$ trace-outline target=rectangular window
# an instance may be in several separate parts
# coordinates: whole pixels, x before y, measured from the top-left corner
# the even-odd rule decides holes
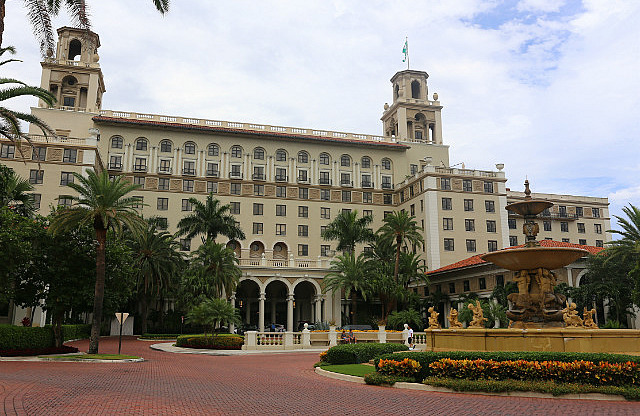
[[[453,230],[453,218],[443,218],[443,230]]]
[[[308,245],[306,244],[299,244],[298,247],[298,256],[308,256]]]
[[[72,163],[76,163],[77,159],[77,149],[64,149],[63,156],[63,162]]]
[[[551,221],[543,221],[543,227],[544,231],[548,232],[552,231]]]
[[[567,207],[565,206],[559,206],[559,216],[563,218],[566,218],[567,216]]]
[[[373,215],[373,211],[371,210],[363,210],[363,216],[367,216],[372,217]]]
[[[420,211],[423,212],[424,212],[424,200],[421,199],[420,202]]]
[[[286,182],[287,180],[287,172],[286,168],[276,168],[276,176],[275,178],[276,182]]]
[[[373,185],[371,179],[371,175],[369,174],[362,174],[361,180],[361,184],[362,188],[369,188],[373,187]]]
[[[587,245],[587,240],[585,239],[579,239],[579,244],[582,245]]]
[[[560,240],[564,243],[570,243],[570,239],[568,238],[563,238]]]
[[[451,182],[450,178],[441,178],[440,183],[442,191],[443,190],[451,190]]]
[[[298,217],[303,218],[308,218],[309,209],[308,206],[299,206],[298,209]]]
[[[320,248],[320,255],[323,257],[328,257],[330,252],[330,245],[321,245]]]
[[[342,202],[351,202],[351,191],[344,191],[343,189],[342,194]]]
[[[486,289],[486,279],[484,277],[480,277],[479,280],[479,289],[483,290]]]
[[[264,196],[264,185],[258,184],[254,184],[254,196]]]
[[[594,224],[594,232],[597,234],[602,234],[602,225],[600,224]]]
[[[139,185],[140,187],[144,187],[146,181],[144,176],[134,176],[134,181],[133,181],[135,185]]]
[[[486,200],[485,203],[485,209],[487,213],[491,213],[495,212],[495,203],[494,201]]]
[[[66,207],[67,208],[71,207],[73,200],[73,198],[69,196],[59,196],[58,199],[58,206]]]
[[[298,182],[302,182],[304,183],[308,182],[308,171],[305,169],[299,169],[298,172]]]
[[[513,218],[509,218],[508,221],[508,228],[511,229],[516,229],[517,225],[516,224],[516,219]]]
[[[568,222],[562,221],[564,222],[560,222],[561,230],[561,232],[569,232]]]
[[[476,240],[474,239],[467,239],[466,242],[466,248],[467,252],[476,252]]]
[[[351,181],[351,177],[350,173],[346,173],[342,172],[340,175],[341,180],[340,181],[340,185],[349,187],[353,185]]]
[[[299,187],[299,199],[308,199],[309,197],[309,188],[304,187],[306,188],[301,187],[300,189]]]
[[[445,238],[444,241],[444,251],[454,251],[454,239],[452,238]]]
[[[363,203],[372,203],[372,192],[363,192]]]
[[[495,233],[496,231],[496,221],[492,220],[487,220],[486,222],[486,226],[487,232],[491,233]]]
[[[327,228],[327,226],[321,226],[320,229],[320,235],[322,236],[325,232]]]
[[[517,246],[518,244],[518,237],[516,236],[509,236],[510,247],[511,246]]]
[[[33,205],[35,210],[39,210],[41,205],[41,194],[32,194],[33,201]]]
[[[189,199],[182,199],[182,211],[192,211],[192,205],[189,201]]]
[[[61,172],[61,179],[60,184],[61,186],[65,186],[70,183],[74,183],[74,178],[73,173],[69,172]]]
[[[450,198],[442,198],[442,210],[452,210],[452,199]]]
[[[597,248],[598,247],[603,247],[603,240],[596,240],[595,244]]]
[[[32,184],[42,184],[43,182],[44,170],[30,170],[30,174],[29,183]]]
[[[504,285],[504,276],[502,275],[496,275],[496,286],[503,287]]]
[[[320,171],[319,174],[319,184],[322,185],[329,185],[331,184],[330,177],[330,172],[326,171]]]
[[[276,197],[285,198],[286,198],[286,186],[276,186]]]
[[[168,210],[168,206],[169,200],[168,198],[157,198],[157,210]]]
[[[493,182],[484,181],[484,192],[487,193],[494,193],[494,186]]]
[[[158,181],[158,189],[161,190],[169,190],[169,188],[170,180],[167,178],[159,178]]]
[[[32,150],[32,160],[37,161],[44,161],[46,158],[46,147],[34,147]]]
[[[240,202],[230,202],[230,213],[234,215],[239,215],[240,213]]]
[[[390,176],[382,176],[382,189],[393,189],[392,181]]]
[[[345,208],[344,208],[340,211],[344,214],[349,214],[351,211],[351,209]]]
[[[469,211],[474,211],[473,203],[473,199],[464,199],[463,203],[464,205],[464,211],[471,212]]]
[[[213,177],[218,177],[219,175],[219,168],[218,163],[207,162],[207,167],[206,176]]]
[[[183,192],[193,192],[194,190],[194,180],[183,180]]]
[[[585,233],[585,224],[583,223],[577,223],[577,227],[578,233]]]
[[[393,202],[392,198],[392,194],[383,194],[383,203],[386,205],[391,205]]]
[[[320,215],[322,219],[330,219],[330,208],[326,207],[321,207],[320,212],[321,210]]]
[[[230,194],[235,195],[240,195],[241,193],[241,184],[239,183],[231,183],[230,186]]]
[[[156,217],[157,224],[157,228],[160,230],[167,230],[168,226],[168,219],[165,217]]]
[[[257,180],[265,180],[265,176],[264,172],[265,168],[264,166],[254,166],[253,169],[253,174],[252,179]]]
[[[260,235],[264,234],[263,233],[263,223],[260,223],[254,222],[252,228],[253,234]]]
[[[415,204],[411,204],[410,207],[410,214],[411,216],[415,216]]]
[[[308,225],[298,225],[298,236],[301,237],[308,237]]]
[[[217,182],[209,181],[207,183],[207,193],[217,193],[218,191],[218,184]]]
[[[463,186],[463,191],[466,192],[472,192],[472,181],[468,179],[464,179],[462,184]]]
[[[456,291],[455,287],[455,283],[454,282],[450,282],[452,283],[449,283],[449,292],[450,294],[454,294]]]
[[[110,158],[109,165],[109,169],[117,170],[121,170],[122,168],[122,156],[120,155],[111,155]]]
[[[253,203],[253,215],[263,215],[263,213],[264,205],[261,203]]]
[[[468,280],[464,280],[463,283],[463,291],[466,292],[470,291],[470,281]]]
[[[66,107],[75,107],[75,97],[64,96],[63,99],[63,106]]]
[[[583,207],[576,207],[576,216],[580,218],[584,216]]]
[[[286,205],[276,205],[276,216],[286,216]]]
[[[416,164],[410,164],[410,171],[411,175],[415,175],[418,171],[418,165]],[[416,133],[418,133],[417,131]]]
[[[321,189],[320,192],[320,199],[323,200],[330,200],[330,190],[326,189]]]
[[[281,236],[287,235],[286,234],[286,224],[276,224],[276,235]]]
[[[185,160],[183,163],[183,175],[194,175],[196,174],[195,165],[195,161]]]
[[[133,196],[132,198],[136,201],[133,207],[137,209],[142,209],[144,205],[144,197],[142,196]]]
[[[600,218],[600,212],[599,208],[592,208],[592,216],[595,218]]]
[[[496,240],[489,240],[488,243],[488,251],[490,252],[497,251],[498,249],[498,244]]]
[[[147,159],[145,158],[140,158],[136,157],[134,163],[134,171],[137,172],[146,172],[147,170]]]
[[[465,230],[469,232],[474,232],[475,230],[475,220],[473,219],[465,219]]]
[[[190,251],[191,249],[191,240],[189,239],[183,238],[185,239],[180,239],[180,250],[183,251]]]
[[[2,144],[1,146],[0,144],[0,158],[14,158],[15,156],[15,146],[13,145]]]

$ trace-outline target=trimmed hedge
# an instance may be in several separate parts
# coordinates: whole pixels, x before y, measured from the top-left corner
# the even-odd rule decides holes
[[[9,350],[45,349],[55,345],[53,330],[51,327],[26,327],[11,325],[0,325],[0,351]]]
[[[240,350],[244,342],[244,338],[241,336],[233,334],[220,334],[212,336],[200,335],[183,335],[178,337],[175,345],[179,347],[208,349],[231,350]]]
[[[429,365],[434,362],[447,358],[455,360],[474,360],[478,359],[500,361],[513,361],[517,360],[536,361],[558,361],[562,362],[585,361],[597,363],[601,362],[616,363],[622,363],[631,362],[640,364],[640,356],[635,356],[619,354],[595,353],[553,352],[539,352],[535,351],[511,352],[450,351],[443,352],[412,352],[392,354],[386,354],[377,358],[383,359],[401,360],[405,358],[409,358],[418,361],[421,365],[421,370],[416,376],[416,381],[421,381],[432,375]],[[378,363],[377,359],[375,363],[377,369]]]
[[[176,339],[181,336],[184,336],[185,334],[161,334],[149,333],[145,333],[139,338],[146,339]],[[192,335],[190,336],[194,336],[196,335]]]
[[[331,364],[358,364],[369,361],[378,356],[398,351],[408,351],[408,346],[403,344],[385,343],[361,343],[359,344],[347,344],[335,346],[329,349],[326,353],[326,361]]]
[[[86,339],[90,338],[91,324],[77,324],[73,325],[62,325],[62,333],[63,341],[82,339]]]

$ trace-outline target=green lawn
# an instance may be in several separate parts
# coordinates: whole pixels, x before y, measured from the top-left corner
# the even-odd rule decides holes
[[[60,360],[81,360],[90,359],[113,360],[136,359],[141,358],[137,356],[126,355],[110,354],[78,354],[76,355],[70,355],[53,357],[49,356],[42,356],[39,358],[44,358]]]
[[[359,364],[344,364],[342,365],[330,365],[322,366],[321,368],[328,371],[349,375],[357,376],[362,377],[370,373],[375,372],[375,367],[371,365]]]

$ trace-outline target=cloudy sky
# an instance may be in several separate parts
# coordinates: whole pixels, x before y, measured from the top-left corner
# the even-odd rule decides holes
[[[170,12],[164,17],[155,11],[150,0],[90,0],[93,28],[101,37],[99,52],[107,89],[103,108],[374,134],[383,134],[380,119],[384,103],[391,101],[391,75],[405,68],[401,52],[406,35],[409,39],[411,68],[429,72],[430,93],[437,92],[443,107],[443,138],[451,147],[451,165],[463,162],[467,168],[494,169],[495,163],[504,163],[510,187],[519,191],[526,176],[532,183],[533,191],[609,197],[613,215],[629,202],[640,206],[640,1],[506,0],[379,1],[375,0],[239,1],[173,0]],[[38,86],[40,81],[39,52],[28,23],[22,0],[8,0],[3,45],[15,45],[23,62],[3,67],[3,73]],[[12,105],[26,110],[36,102],[19,101]],[[67,16],[61,15],[55,26],[68,24]]]

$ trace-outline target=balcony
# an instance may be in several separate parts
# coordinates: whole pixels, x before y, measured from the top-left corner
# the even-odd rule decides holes
[[[276,175],[275,177],[275,181],[278,182],[286,182],[288,181],[288,177],[285,175]]]
[[[146,165],[134,165],[134,172],[147,172],[147,168],[148,169]]]
[[[229,173],[230,178],[238,179],[242,179],[243,178],[243,174],[240,172],[233,172],[233,171]]]
[[[158,173],[163,174],[172,174],[172,168],[170,167],[161,167],[158,169]]]
[[[209,177],[219,177],[219,171],[217,170],[207,170],[206,172],[206,176]]]
[[[353,187],[353,183],[354,182],[350,181],[341,180],[340,185],[342,187]]]
[[[387,183],[383,182],[381,186],[383,190],[384,189],[393,189],[393,184],[391,183]]]
[[[195,169],[184,168],[182,171],[182,174],[186,176],[195,176],[196,172]]]
[[[308,177],[298,177],[297,180],[298,183],[304,183],[306,184],[310,182]]]
[[[263,173],[255,173],[252,175],[252,179],[255,180],[264,181],[265,179],[265,174]]]
[[[374,186],[374,184],[370,181],[364,181],[361,183],[361,187],[364,188],[373,188]]]
[[[320,178],[319,180],[319,184],[322,185],[332,185],[332,180],[329,178]]]
[[[122,168],[122,163],[110,163],[108,169],[113,170],[122,171],[123,167]]]

